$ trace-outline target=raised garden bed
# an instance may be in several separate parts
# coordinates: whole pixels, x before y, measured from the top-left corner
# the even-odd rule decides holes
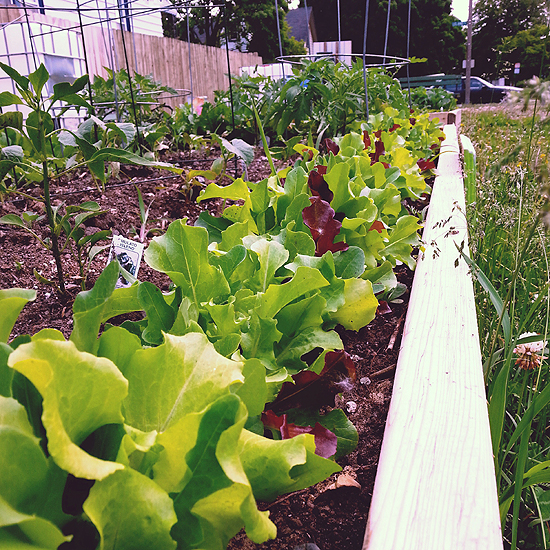
[[[264,548],[290,548],[310,542],[321,548],[359,548],[362,540],[378,453],[391,387],[390,378],[400,344],[399,335],[405,307],[398,305],[384,315],[378,315],[375,321],[356,334],[341,331],[348,352],[352,354],[359,369],[357,387],[342,393],[339,405],[347,410],[351,419],[359,428],[361,443],[357,451],[340,461],[349,479],[344,479],[337,475],[316,487],[296,493],[289,497],[282,497],[264,507],[284,521],[279,527],[279,539],[265,544]],[[3,248],[3,262],[2,287],[38,285],[32,279],[32,270],[37,267],[44,277],[52,278],[54,267],[48,255],[40,256],[38,247],[31,238],[15,229],[2,230]],[[42,327],[58,327],[66,336],[71,330],[71,298],[62,298],[48,287],[39,287],[40,300],[29,305],[15,328],[15,333],[34,333]],[[192,221],[199,212],[193,202],[178,194],[178,183],[162,183],[162,189],[156,189],[157,183],[141,184],[147,202],[154,198],[150,219],[161,227],[174,218],[189,217]],[[122,187],[111,195],[107,192],[100,199],[109,214],[104,218],[94,218],[94,222],[130,235],[132,226],[139,233],[138,203],[136,195],[130,210],[127,188]],[[162,290],[168,290],[168,278],[144,268],[139,279],[152,279]],[[104,257],[97,260],[90,278],[91,284],[106,261]],[[233,548],[245,548],[248,543],[237,538],[233,542]],[[446,228],[448,221],[439,228],[441,233],[454,234],[455,229]],[[398,274],[402,282],[411,283],[404,269]],[[296,518],[296,513],[309,511],[314,521],[302,516]],[[367,451],[368,440],[374,441],[374,451]],[[78,285],[72,284],[70,290],[74,297]],[[9,213],[11,205],[6,204],[3,213]],[[214,201],[210,207],[216,211],[218,205]],[[66,192],[70,192],[71,182],[67,182]],[[131,174],[146,177],[140,171]],[[98,199],[92,192],[89,198]],[[383,359],[382,352],[390,352]],[[76,270],[72,274],[77,282]]]
[[[322,483],[302,491],[281,497],[272,503],[260,503],[260,508],[268,510],[278,529],[278,538],[259,546],[250,542],[243,533],[231,541],[230,548],[293,548],[301,543],[314,542],[321,548],[361,548],[391,391],[393,374],[396,363],[409,292],[402,297],[403,303],[391,304],[390,309],[359,332],[339,330],[346,349],[353,356],[357,369],[357,384],[338,398],[337,405],[344,410],[359,432],[359,446],[354,452],[339,461],[345,472],[356,484],[329,489],[338,479],[339,473]],[[89,231],[112,229],[114,234],[135,238],[140,229],[139,202],[132,180],[141,191],[146,205],[150,205],[147,229],[165,229],[172,220],[186,217],[193,223],[202,208],[180,191],[180,178],[151,179],[167,175],[139,168],[126,167],[120,181],[101,194],[87,178],[70,178],[56,184],[54,203],[78,204],[88,200],[96,200],[107,213],[90,221]],[[12,338],[22,334],[34,334],[45,328],[56,328],[68,338],[72,330],[72,306],[74,298],[80,289],[78,266],[67,253],[62,259],[66,268],[68,293],[65,297],[51,287],[38,283],[33,273],[35,269],[46,278],[55,280],[55,267],[50,254],[29,233],[15,227],[0,226],[0,288],[33,288],[37,290],[37,299],[25,306],[12,332]],[[138,279],[152,281],[164,291],[168,291],[170,279],[142,263]],[[260,151],[248,171],[250,179],[258,181],[269,174],[269,165]],[[8,202],[0,206],[1,215],[33,210],[39,213],[36,203],[29,201]],[[107,262],[107,250],[92,262],[86,287],[91,288]],[[403,265],[398,271],[398,279],[410,289],[413,274]],[[213,213],[217,212],[220,202],[212,201],[207,208]],[[118,324],[128,318],[137,319],[141,314],[130,314],[117,319]],[[35,224],[39,231],[44,227],[45,221]],[[151,241],[152,232],[145,241]]]

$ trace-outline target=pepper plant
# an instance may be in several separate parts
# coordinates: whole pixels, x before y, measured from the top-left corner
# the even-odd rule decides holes
[[[31,145],[40,166],[31,166],[32,171],[41,171],[42,181],[42,189],[47,219],[50,229],[50,245],[56,264],[60,289],[64,292],[65,288],[59,245],[59,231],[56,226],[56,218],[51,204],[50,191],[49,162],[47,144],[48,137],[54,132],[54,122],[50,112],[57,101],[64,100],[79,106],[88,107],[88,103],[77,94],[85,87],[88,79],[87,75],[76,80],[73,84],[65,83],[59,83],[54,86],[54,94],[45,101],[42,97],[42,91],[49,78],[49,74],[43,64],[27,78],[8,65],[0,63],[0,67],[12,78],[20,97],[10,92],[1,92],[0,97],[0,105],[3,107],[20,104],[24,104],[31,109],[26,121],[26,134],[23,129],[23,115],[19,113],[3,120],[6,126],[11,126],[22,134],[25,140]]]
[[[52,206],[50,190],[50,181],[61,174],[53,175],[53,168],[68,160],[51,155],[52,149],[51,141],[61,132],[72,137],[70,144],[80,148],[83,158],[80,163],[75,163],[74,158],[70,158],[66,168],[73,169],[89,165],[91,172],[104,183],[106,179],[105,162],[120,162],[167,169],[181,173],[182,170],[165,163],[156,162],[143,158],[128,151],[114,147],[105,147],[103,143],[95,143],[91,137],[65,130],[56,129],[51,113],[56,103],[60,101],[79,107],[90,108],[88,102],[79,95],[88,82],[88,76],[84,75],[71,84],[67,82],[55,84],[52,95],[44,98],[44,88],[49,78],[49,73],[43,64],[26,78],[10,66],[0,63],[0,67],[13,79],[19,96],[8,91],[0,93],[0,107],[23,105],[30,110],[24,125],[22,112],[8,112],[0,115],[0,126],[14,130],[20,137],[22,145],[12,146],[8,153],[4,147],[0,164],[0,178],[4,179],[10,170],[17,168],[36,181],[40,181],[42,193],[41,201],[44,203],[49,231],[49,237],[40,241],[51,250],[56,265],[58,286],[61,292],[65,292],[65,283],[61,258],[60,236],[63,230],[69,239],[78,235],[77,246],[84,236],[79,234],[81,225],[84,219],[99,214],[97,208],[91,208],[87,205],[68,207],[63,215],[59,213],[59,209]],[[25,226],[22,220],[13,214],[0,218],[0,223]],[[69,228],[68,223],[72,217],[76,221],[73,229]],[[123,132],[121,128],[115,126],[112,131]],[[31,158],[25,157],[25,151],[31,151]]]
[[[167,105],[157,103],[162,96],[168,94],[176,96],[178,91],[155,80],[152,74],[144,75],[135,72],[131,78],[125,69],[114,71],[105,67],[108,76],[106,79],[96,74],[91,85],[94,105],[97,116],[106,121],[131,122],[135,125],[140,124],[163,124],[168,115],[164,109]],[[137,115],[138,121],[134,120]]]

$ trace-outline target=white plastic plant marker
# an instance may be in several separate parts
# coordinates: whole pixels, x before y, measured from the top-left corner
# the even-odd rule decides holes
[[[125,273],[121,273],[117,282],[116,288],[130,287],[137,277],[144,249],[144,243],[133,241],[118,235],[113,237],[108,259],[108,264],[116,258]]]

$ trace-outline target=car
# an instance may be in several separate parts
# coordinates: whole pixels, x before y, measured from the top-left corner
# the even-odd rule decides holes
[[[412,88],[422,86],[427,88],[434,87],[440,87],[452,93],[459,103],[464,103],[465,99],[466,77],[457,75],[434,74],[421,77],[410,77],[408,80],[404,78],[399,79],[403,88],[410,87]],[[521,91],[521,88],[510,86],[502,86],[494,85],[479,77],[475,76],[471,76],[470,85],[470,103],[496,103],[502,101],[510,92],[517,91]]]
[[[511,86],[494,85],[479,77],[472,76],[470,80],[470,103],[497,103],[505,99],[510,92],[519,92],[522,88]],[[463,76],[460,81],[456,80],[453,82],[448,83],[443,86],[445,89],[453,94],[459,103],[464,103],[466,92],[466,77]]]

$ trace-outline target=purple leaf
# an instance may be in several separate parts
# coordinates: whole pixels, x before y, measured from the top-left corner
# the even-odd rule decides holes
[[[318,196],[310,197],[311,206],[304,208],[302,214],[304,222],[308,227],[316,244],[315,256],[322,256],[325,252],[330,251],[334,252],[348,250],[348,245],[344,242],[334,242],[334,240],[339,233],[342,225],[339,221],[334,218],[335,213],[328,202]]]
[[[385,149],[383,141],[381,139],[377,139],[377,141],[375,141],[375,152],[370,154],[371,161],[371,165],[377,163],[375,162],[379,162],[380,157],[385,154]]]
[[[281,389],[275,401],[266,405],[266,409],[276,412],[281,412],[293,409],[318,409],[323,406],[335,406],[334,399],[335,395],[352,388],[356,378],[355,366],[350,356],[343,349],[332,352],[328,352],[325,357],[325,366],[319,375],[312,371],[303,371],[293,376],[294,383],[286,382],[282,385]]]
[[[324,458],[330,458],[336,454],[337,446],[337,436],[332,432],[317,422],[314,426],[300,426],[293,423],[288,423],[286,414],[278,416],[270,410],[262,414],[262,421],[265,427],[279,431],[283,440],[292,438],[304,433],[309,433],[314,435],[315,447],[315,454]]]
[[[319,174],[323,176],[326,175],[328,166],[323,165],[318,165],[313,168],[318,171]]]
[[[309,174],[308,181],[308,185],[313,195],[319,197],[328,203],[332,202],[333,194],[323,176],[320,171],[313,170]],[[318,169],[323,167],[315,167]],[[324,171],[326,174],[326,166]]]
[[[392,310],[389,305],[386,301],[380,301],[376,312],[377,315],[384,315],[392,313]]]
[[[382,232],[385,228],[385,227],[382,221],[378,220],[375,220],[372,224],[368,231],[372,231],[375,230],[379,233],[383,233]]]
[[[363,140],[365,148],[366,149],[368,149],[371,145],[371,139],[369,135],[367,130],[364,130],[363,133]]]
[[[423,172],[429,170],[435,169],[435,163],[431,160],[424,159],[420,159],[417,161],[417,165],[418,165],[421,172]]]
[[[327,150],[327,151],[331,152],[336,156],[339,152],[339,146],[329,138],[324,139],[324,144]]]

